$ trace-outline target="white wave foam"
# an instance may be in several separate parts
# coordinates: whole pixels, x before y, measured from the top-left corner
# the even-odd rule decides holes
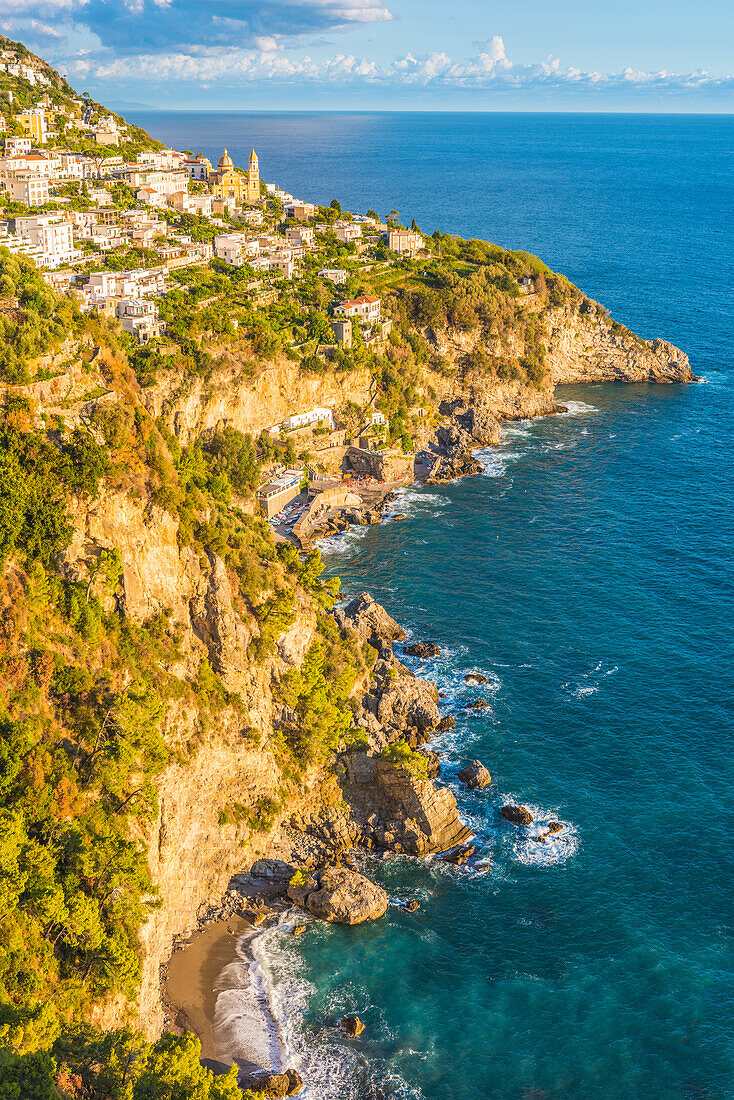
[[[307,1022],[310,1004],[317,990],[303,975],[304,966],[298,941],[287,934],[288,921],[278,929],[268,931],[258,942],[259,959],[271,985],[271,1002],[285,1044],[287,1064],[297,1069],[304,1081],[301,1100],[364,1100],[386,1094],[398,1100],[424,1100],[420,1090],[413,1087],[386,1062],[368,1059],[364,1052],[352,1044],[333,1026],[326,1022],[320,1026]],[[350,986],[334,991],[325,1006],[329,1016],[335,1020],[354,1009],[355,1002],[365,1002],[367,991]],[[394,1039],[377,1006],[365,1004],[359,1012],[369,1012],[382,1037]],[[331,930],[319,930],[318,934],[330,934]]]
[[[216,998],[212,1030],[216,1045],[224,1059],[250,1062],[265,1068],[281,1068],[284,1051],[279,1031],[275,1023],[270,1003],[268,982],[254,954],[254,947],[259,937],[249,935],[238,940],[236,958],[221,970],[214,987]]]
[[[577,853],[580,843],[579,838],[574,828],[566,823],[561,822],[564,826],[563,831],[549,836],[541,841],[537,838],[543,835],[542,825],[535,833],[529,832],[525,835],[516,837],[514,847],[514,854],[517,861],[526,866],[540,866],[544,867],[558,865],[565,862]]]
[[[587,404],[582,401],[571,400],[564,403],[566,411],[562,413],[556,414],[560,417],[570,417],[584,415],[590,413],[594,413],[600,411],[597,407]]]
[[[580,700],[598,693],[605,679],[614,675],[618,672],[618,665],[609,666],[605,661],[600,661],[576,682],[568,682],[562,685],[562,689],[567,693],[570,698]]]

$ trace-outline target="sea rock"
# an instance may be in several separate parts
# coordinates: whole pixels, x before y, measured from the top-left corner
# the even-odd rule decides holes
[[[292,932],[293,936],[300,936],[306,933],[308,927],[304,924],[301,924],[294,927]]]
[[[514,824],[523,825],[530,825],[533,821],[533,817],[529,810],[524,806],[508,805],[501,807],[500,813],[505,819]]]
[[[443,854],[440,858],[444,861],[456,865],[462,865],[473,855],[476,849],[474,845],[460,845],[452,850]]]
[[[458,421],[469,434],[475,444],[488,445],[498,445],[501,438],[501,431],[500,424],[488,409],[478,404],[472,404],[462,413],[457,416]]]
[[[303,1086],[302,1077],[294,1070],[290,1069],[282,1073],[269,1073],[249,1076],[239,1079],[238,1083],[241,1089],[245,1091],[249,1090],[257,1095],[270,1098],[278,1098],[290,1096],[297,1094]]]
[[[446,716],[439,721],[435,728],[435,732],[445,732],[454,728],[455,728],[456,722],[454,716]]]
[[[352,925],[381,917],[387,909],[388,897],[384,890],[359,873],[343,867],[332,867],[315,872],[302,884],[298,883],[289,885],[288,896],[294,901],[305,906],[314,916],[329,922]]]
[[[486,700],[480,699],[469,703],[466,705],[466,709],[473,710],[487,709],[490,705]]]
[[[406,655],[423,659],[426,659],[439,656],[441,651],[437,644],[431,642],[419,643],[403,646],[403,653]]]
[[[484,684],[488,683],[488,678],[482,674],[478,673],[469,673],[464,676],[464,681],[468,683],[480,684]]]
[[[556,821],[552,821],[548,823],[548,834],[556,834],[562,831],[563,827],[562,823]]]
[[[421,856],[445,850],[465,842],[472,833],[459,819],[455,797],[447,788],[437,787],[427,779],[419,778],[406,768],[396,766],[383,758],[362,752],[353,752],[344,756],[343,793],[357,820],[362,822],[364,841],[392,851]]]
[[[341,1026],[347,1034],[354,1037],[358,1037],[365,1031],[366,1026],[362,1020],[357,1016],[345,1016],[340,1022]]]
[[[420,909],[420,902],[415,899],[411,899],[403,906],[404,910],[408,912],[414,912]]]
[[[354,630],[360,639],[367,642],[380,652],[385,648],[390,648],[393,642],[405,638],[404,632],[397,622],[389,616],[385,609],[374,600],[369,593],[363,592],[356,597],[342,609],[335,611],[336,619],[342,630]]]
[[[458,772],[458,778],[470,789],[482,789],[491,783],[491,776],[487,768],[479,760],[474,760]]]
[[[440,484],[449,482],[461,477],[482,472],[482,465],[467,451],[456,456],[444,455],[439,456],[426,480],[427,484]]]

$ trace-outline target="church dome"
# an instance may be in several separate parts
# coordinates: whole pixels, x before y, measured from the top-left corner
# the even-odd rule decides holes
[[[223,153],[218,162],[218,168],[220,171],[225,169],[229,169],[234,167],[233,162],[231,158],[228,154],[226,146]]]

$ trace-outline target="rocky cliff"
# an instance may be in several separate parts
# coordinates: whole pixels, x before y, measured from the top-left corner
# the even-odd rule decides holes
[[[609,318],[602,307],[589,302],[584,310],[550,311],[547,360],[553,384],[612,382],[678,383],[694,380],[687,354],[663,339],[645,341]]]
[[[279,636],[272,656],[256,661],[249,646],[259,627],[237,596],[236,583],[217,554],[200,555],[177,543],[178,522],[166,511],[126,493],[108,492],[85,504],[77,502],[72,513],[74,536],[62,562],[66,577],[96,585],[95,565],[105,552],[118,551],[122,568],[116,592],[104,596],[110,607],[115,602],[133,622],[145,623],[164,613],[178,646],[170,671],[184,682],[196,678],[202,659],[207,658],[229,696],[215,708],[171,698],[166,704],[162,729],[172,755],[157,783],[159,813],[144,830],[150,868],[162,902],[142,929],[143,976],[137,1009],[146,1031],[153,1036],[163,1026],[159,972],[177,936],[192,929],[203,909],[226,891],[231,878],[265,855],[299,866],[325,861],[358,843],[421,855],[450,847],[467,837],[452,795],[424,777],[380,757],[387,745],[412,737],[414,744],[424,740],[439,720],[436,686],[415,677],[392,656],[391,644],[403,631],[366,595],[336,615],[337,628],[358,646],[367,644],[381,653],[372,672],[359,676],[353,692],[354,733],[360,748],[348,751],[335,768],[332,760],[310,766],[296,779],[285,769],[277,730],[295,720],[273,690],[289,670],[301,668],[317,631],[313,600],[299,589],[294,620]],[[97,1022],[112,1025],[125,1018],[126,1008],[117,1000],[96,1016]]]
[[[154,386],[143,391],[143,399],[151,415],[162,417],[184,446],[192,439],[217,427],[230,427],[256,435],[296,411],[312,407],[343,408],[349,400],[362,407],[367,405],[375,391],[372,375],[366,368],[339,373],[310,374],[302,372],[299,362],[283,358],[255,368],[251,359],[235,349],[219,354],[211,380],[206,382],[199,378],[183,378],[171,372]]]
[[[322,863],[355,844],[422,856],[462,844],[470,834],[458,817],[454,796],[431,781],[419,748],[440,721],[436,686],[413,676],[392,654],[392,643],[403,632],[370,597],[362,596],[334,617],[340,634],[379,653],[370,673],[362,671],[353,689],[353,744],[328,764],[309,765],[297,779],[283,769],[279,753],[281,730],[294,720],[278,699],[276,687],[290,670],[300,670],[316,634],[317,609],[312,598],[299,588],[292,622],[280,632],[271,656],[255,661],[251,644],[260,634],[259,624],[220,555],[179,546],[178,521],[169,511],[132,492],[109,492],[72,508],[73,537],[61,567],[68,579],[89,583],[102,600],[139,624],[164,614],[177,645],[170,672],[191,683],[206,658],[227,695],[215,710],[169,700],[162,727],[172,754],[157,783],[159,806],[156,820],[143,830],[150,868],[162,902],[142,929],[143,975],[138,1010],[147,1033],[155,1034],[163,1025],[158,973],[177,936],[193,928],[202,909],[224,892],[232,876],[267,854],[293,867]],[[439,456],[436,480],[472,471],[471,449],[498,442],[500,420],[553,413],[555,384],[575,381],[684,381],[692,377],[686,355],[662,340],[648,344],[610,321],[599,308],[556,311],[547,323],[546,376],[540,385],[497,377],[462,364],[472,339],[444,334],[436,342],[455,369],[447,374],[426,370],[426,388],[434,392],[436,415],[423,437]],[[373,395],[373,382],[367,370],[310,377],[287,359],[250,374],[234,356],[221,360],[210,383],[170,378],[141,394],[152,415],[161,416],[183,444],[222,424],[257,433],[291,411],[312,404],[342,407],[350,400],[365,406]],[[105,552],[119,552],[122,572],[114,593],[98,584],[96,569]],[[98,1017],[102,1023],[120,1022],[127,1010],[117,1001]],[[419,755],[399,760],[388,751],[398,744]]]

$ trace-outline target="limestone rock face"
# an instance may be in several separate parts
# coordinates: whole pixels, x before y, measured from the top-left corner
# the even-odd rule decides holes
[[[199,586],[190,601],[191,623],[196,634],[205,643],[212,668],[221,676],[224,686],[230,691],[242,691],[248,679],[249,665],[247,658],[247,648],[252,634],[241,618],[234,613],[232,605],[232,591],[223,560],[211,554],[211,567],[205,586]]]
[[[387,909],[388,899],[384,890],[356,871],[341,866],[316,871],[312,876],[307,876],[303,884],[288,885],[288,896],[295,902],[304,906],[315,916],[326,921],[340,924],[353,925],[381,917]]]
[[[397,660],[391,662],[377,661],[374,670],[376,685],[375,691],[368,701],[380,724],[401,733],[413,728],[423,735],[436,727],[440,719],[438,690],[434,682],[416,677]]]
[[[487,768],[479,760],[475,760],[458,772],[458,778],[470,789],[481,789],[489,785],[491,781],[491,776]]]
[[[345,756],[344,793],[358,819],[362,822],[365,836],[380,847],[397,852],[421,856],[446,850],[466,840],[471,834],[459,819],[455,797],[447,788],[437,787],[430,781],[417,777],[405,768],[396,766],[380,757],[354,751]]]
[[[337,621],[343,630],[353,629],[360,639],[367,642],[380,652],[385,648],[390,648],[393,642],[405,638],[405,633],[396,621],[390,617],[383,607],[374,600],[369,593],[362,592],[342,609],[336,612]]]
[[[203,433],[228,426],[255,436],[297,409],[315,407],[343,407],[349,399],[365,406],[370,398],[372,376],[366,368],[309,376],[292,361],[281,356],[262,366],[253,378],[247,347],[240,350],[235,343],[217,358],[211,380],[192,379],[185,387],[181,387],[181,376],[169,371],[153,386],[145,389],[141,396],[153,418],[162,416],[170,430],[175,432],[183,446]]]
[[[612,322],[602,307],[590,301],[585,312],[571,313],[565,309],[552,312],[546,359],[554,383],[600,382],[605,381],[638,382],[685,382],[693,379],[688,357],[679,349],[666,341],[658,339],[651,341],[642,340],[623,327]]]

